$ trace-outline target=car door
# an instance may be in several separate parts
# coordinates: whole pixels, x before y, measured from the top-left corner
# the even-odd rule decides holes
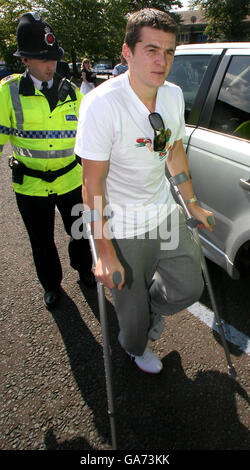
[[[194,189],[200,205],[214,212],[216,221],[216,225],[212,233],[202,230],[200,232],[203,247],[206,255],[218,264],[224,267],[232,277],[237,277],[237,273],[234,269],[234,262],[237,251],[250,237],[250,196],[248,179],[250,179],[250,59],[249,48],[237,49],[233,48],[227,50],[219,66],[209,91],[197,126],[191,134],[188,150],[189,163]]]

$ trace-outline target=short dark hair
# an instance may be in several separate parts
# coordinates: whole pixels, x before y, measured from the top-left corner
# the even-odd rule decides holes
[[[126,29],[124,41],[128,46],[133,53],[135,48],[136,43],[140,41],[141,31],[142,27],[146,26],[167,32],[173,32],[176,36],[178,29],[178,25],[170,14],[153,8],[146,8],[135,12],[129,15]]]

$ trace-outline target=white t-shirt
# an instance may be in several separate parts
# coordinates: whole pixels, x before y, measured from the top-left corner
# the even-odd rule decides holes
[[[165,175],[165,161],[171,146],[185,135],[184,110],[184,101],[181,89],[175,85],[167,82],[157,90],[156,111],[162,116],[166,129],[171,129],[171,135],[166,152],[153,152],[149,142],[153,142],[154,132],[148,119],[149,111],[132,89],[129,82],[127,71],[113,80],[109,80],[95,88],[91,93],[84,97],[81,103],[75,149],[76,154],[82,158],[97,161],[104,161],[109,160],[109,169],[106,181],[106,200],[112,216],[109,220],[111,234],[117,238],[125,238],[137,236],[157,227],[176,206],[170,190],[170,185]]]

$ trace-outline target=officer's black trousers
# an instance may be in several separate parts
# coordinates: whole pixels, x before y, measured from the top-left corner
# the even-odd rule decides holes
[[[62,218],[66,232],[70,237],[68,248],[71,266],[80,273],[89,272],[92,266],[92,257],[88,240],[83,237],[73,238],[71,234],[72,223],[81,217],[78,210],[78,216],[71,216],[72,207],[77,204],[82,204],[81,187],[79,187],[74,190],[60,196],[54,194],[47,197],[43,197],[29,196],[16,193],[17,204],[30,238],[34,262],[39,280],[45,291],[54,290],[58,289],[62,280],[62,269],[54,239],[55,207],[57,206]]]

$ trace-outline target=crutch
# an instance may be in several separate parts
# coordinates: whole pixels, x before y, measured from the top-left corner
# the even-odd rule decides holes
[[[235,378],[236,376],[236,372],[232,364],[223,328],[221,319],[218,310],[207,266],[205,258],[202,249],[197,226],[200,222],[193,217],[191,215],[186,205],[177,186],[189,180],[185,172],[181,173],[176,175],[168,178],[168,179],[184,210],[187,218],[187,224],[192,230],[194,237],[198,244],[200,248],[201,256],[201,264],[205,282],[206,286],[208,290],[211,302],[215,316],[216,320],[216,324],[219,330],[222,342],[228,365],[228,372],[230,377]],[[208,222],[211,226],[213,222],[213,217],[209,215]]]
[[[115,423],[115,416],[113,400],[112,380],[111,363],[110,350],[108,326],[106,308],[106,302],[104,288],[103,284],[99,281],[97,283],[98,301],[103,343],[103,353],[105,372],[106,388],[108,407],[108,412],[111,430],[112,448],[113,450],[117,450],[116,428]],[[99,212],[96,210],[91,210],[83,211],[82,216],[83,222],[86,227],[86,233],[89,240],[94,266],[96,266],[97,260],[97,252],[95,243],[91,228],[91,223],[100,220]],[[113,276],[114,285],[118,285],[121,281],[121,273],[117,270]]]

